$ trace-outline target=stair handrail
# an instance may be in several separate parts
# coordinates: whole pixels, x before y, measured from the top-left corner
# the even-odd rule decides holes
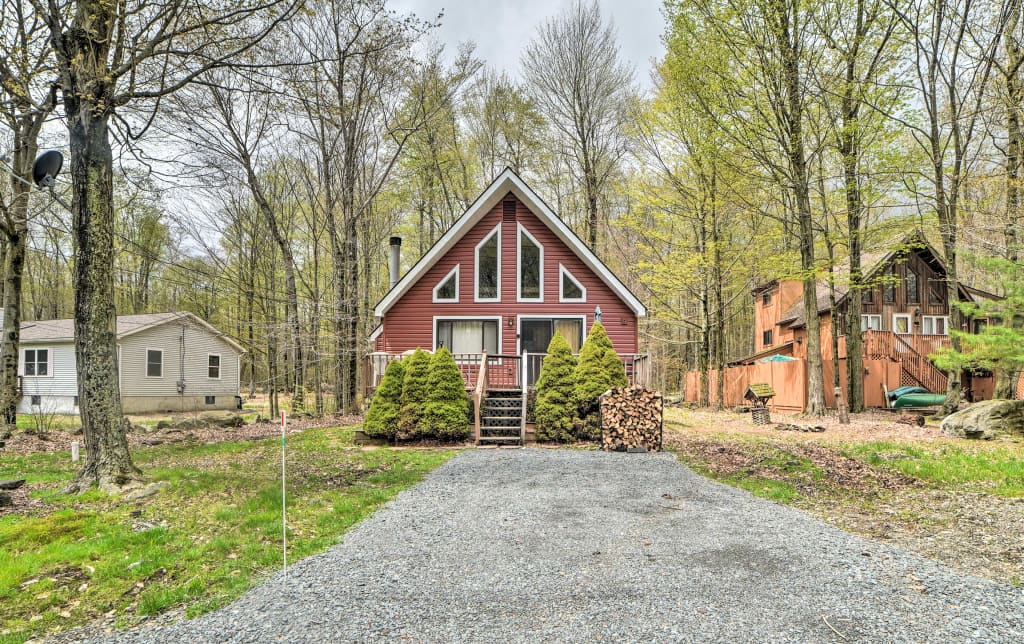
[[[474,393],[474,442],[479,445],[481,429],[481,408],[484,395],[486,391],[487,375],[487,367],[488,357],[485,351],[481,354],[481,358],[476,387]]]
[[[913,346],[897,334],[895,334],[894,349],[899,349],[900,362],[905,365],[909,363],[913,368],[911,375],[924,385],[931,391],[939,393],[938,389],[946,389],[943,382],[947,377],[926,358],[921,355]],[[909,357],[909,360],[904,360],[904,357]]]
[[[520,445],[525,446],[526,426],[528,395],[528,379],[529,353],[524,350],[520,364],[521,409],[520,414]]]

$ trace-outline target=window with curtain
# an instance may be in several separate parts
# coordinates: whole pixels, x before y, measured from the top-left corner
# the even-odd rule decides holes
[[[554,319],[554,331],[561,334],[567,341],[573,353],[576,354],[580,351],[582,344],[583,328],[582,321],[578,319]]]
[[[498,343],[498,320],[438,320],[436,332],[436,348],[447,347],[452,354],[477,353],[485,352],[491,355],[499,354]]]

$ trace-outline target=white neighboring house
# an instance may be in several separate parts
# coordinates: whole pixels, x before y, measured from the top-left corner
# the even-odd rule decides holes
[[[117,316],[117,332],[119,379],[122,405],[125,413],[184,412],[236,408],[238,404],[241,346],[209,324],[190,312]],[[79,413],[73,319],[24,322],[21,327],[19,369],[22,397],[18,406],[18,413],[73,414]]]

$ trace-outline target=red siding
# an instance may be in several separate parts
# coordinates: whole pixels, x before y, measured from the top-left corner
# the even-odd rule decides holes
[[[432,348],[434,316],[501,316],[500,333],[501,351],[505,354],[517,354],[516,315],[586,315],[588,330],[593,321],[595,306],[601,306],[602,321],[617,352],[624,354],[637,353],[637,318],[631,309],[523,204],[517,200],[515,220],[502,218],[502,201],[498,202],[473,228],[388,310],[383,321],[383,351],[395,353],[419,347]],[[544,303],[521,303],[516,301],[517,251],[517,222],[522,224],[544,247],[543,287]],[[501,302],[474,303],[474,252],[476,245],[501,221]],[[559,303],[559,263],[563,264],[586,289],[586,303]],[[433,289],[456,265],[460,264],[459,303],[432,303]]]

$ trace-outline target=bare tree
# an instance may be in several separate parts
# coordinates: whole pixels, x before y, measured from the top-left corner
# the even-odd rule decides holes
[[[931,184],[930,200],[938,221],[946,272],[945,295],[950,310],[950,328],[960,330],[963,326],[963,315],[955,303],[959,301],[958,262],[963,191],[975,162],[985,100],[1000,41],[1010,13],[1004,0],[987,3],[970,0],[917,0],[907,3],[888,0],[889,7],[898,17],[910,40],[912,89],[924,109],[925,119],[920,124],[909,117],[899,118],[928,160],[929,171],[923,174]],[[947,415],[958,408],[962,389],[962,371],[948,371],[947,398],[940,412]],[[955,335],[950,339],[954,350],[960,351],[961,341]]]
[[[23,0],[1,0],[0,10],[0,122],[10,130],[11,156],[9,193],[0,185],[0,231],[4,247],[2,299],[3,303],[3,335],[0,355],[0,440],[7,438],[16,426],[16,412],[19,395],[18,369],[23,281],[29,232],[29,199],[32,177],[32,166],[38,151],[39,137],[44,124],[56,107],[58,93],[52,83],[52,57],[47,41],[48,34],[46,24],[29,3]],[[5,135],[0,146],[6,146],[8,142]]]
[[[75,347],[86,459],[67,491],[82,491],[95,484],[113,492],[138,483],[142,478],[129,453],[118,385],[114,272],[113,151],[110,140],[113,122],[117,124],[125,141],[140,138],[153,117],[142,114],[134,128],[127,112],[139,110],[182,88],[212,68],[223,66],[256,45],[294,12],[298,0],[206,0],[198,4],[187,0],[125,0],[117,4],[103,0],[30,0],[48,25],[68,127],[72,189],[72,226],[74,243]]]
[[[592,250],[597,248],[602,196],[624,150],[624,131],[628,102],[632,93],[632,70],[620,61],[614,26],[604,22],[597,2],[587,5],[578,0],[569,9],[541,25],[534,40],[528,45],[521,62],[534,100],[549,121],[582,184],[586,214],[586,239]]]

